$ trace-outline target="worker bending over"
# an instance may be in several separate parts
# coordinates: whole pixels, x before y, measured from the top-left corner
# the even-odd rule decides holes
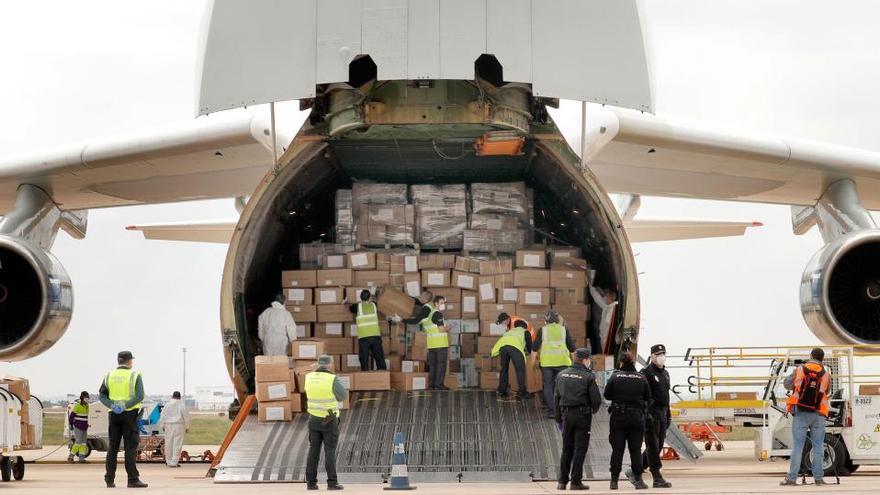
[[[509,364],[513,363],[517,379],[518,389],[517,400],[522,400],[528,398],[528,393],[526,385],[526,358],[531,352],[531,338],[526,321],[518,318],[515,320],[506,313],[500,313],[495,323],[505,325],[507,331],[500,337],[491,350],[491,357],[500,357],[500,365],[499,384],[497,392],[500,397],[507,397],[509,389]]]
[[[185,434],[188,430],[190,423],[190,417],[185,406],[185,401],[181,400],[181,393],[178,391],[174,391],[171,399],[164,407],[161,412],[160,425],[164,428],[165,444],[164,452],[167,466],[174,468],[180,467],[179,462]]]
[[[532,349],[539,352],[539,363],[542,375],[545,416],[553,419],[553,402],[555,387],[555,380],[559,373],[571,365],[571,354],[575,349],[574,339],[568,329],[562,325],[561,317],[556,310],[548,310],[545,315],[545,325],[536,332],[536,337],[532,345]]]
[[[580,348],[575,351],[575,362],[557,376],[555,390],[554,402],[555,420],[563,435],[563,439],[557,490],[565,490],[570,480],[570,490],[588,490],[588,486],[582,483],[584,462],[589,445],[592,417],[599,409],[603,402],[593,373],[590,369],[590,349]]]
[[[644,375],[636,371],[631,354],[625,353],[621,357],[618,370],[614,371],[605,386],[604,396],[610,403],[610,428],[609,439],[612,449],[610,464],[610,489],[617,490],[619,477],[621,472],[624,448],[629,448],[632,470],[634,474],[631,481],[636,489],[648,489],[642,478],[642,455],[641,451],[645,430],[645,419],[646,411],[651,400],[651,390]]]
[[[317,467],[323,445],[328,490],[342,490],[343,486],[338,483],[336,467],[336,451],[339,435],[340,410],[339,405],[347,399],[347,391],[344,386],[329,369],[333,361],[330,355],[321,355],[318,360],[318,369],[307,374],[305,380],[305,392],[307,399],[309,442],[306,471],[307,490],[318,490]]]
[[[357,329],[359,358],[361,371],[370,371],[370,357],[374,362],[377,370],[386,370],[384,350],[382,345],[381,330],[377,307],[375,303],[371,301],[371,294],[369,290],[362,290],[359,295],[360,301],[350,305],[351,312],[355,315]]]
[[[90,394],[86,391],[82,391],[79,398],[71,407],[68,417],[68,423],[70,432],[73,438],[68,458],[68,462],[74,462],[75,456],[80,463],[86,463],[86,455],[88,451],[88,434],[89,404]]]
[[[279,293],[269,307],[258,316],[258,337],[262,343],[263,355],[287,355],[289,344],[296,340],[296,324],[291,314],[284,306],[285,299],[283,293]]]
[[[790,467],[786,477],[779,485],[796,485],[796,478],[802,464],[802,458],[805,442],[809,435],[813,452],[824,452],[825,423],[830,407],[830,374],[823,364],[824,352],[822,348],[814,348],[810,354],[810,359],[796,368],[794,372],[784,380],[784,387],[792,392],[786,403],[787,412],[793,415],[792,429],[793,443],[790,460]],[[812,455],[811,471],[816,485],[825,485],[823,465],[824,455]]]
[[[128,479],[127,486],[131,488],[144,488],[148,486],[139,479],[139,474],[136,464],[137,450],[139,442],[139,430],[138,421],[142,402],[145,396],[141,373],[132,370],[134,356],[128,351],[120,351],[117,357],[118,367],[106,375],[100,386],[99,397],[101,403],[111,409],[108,414],[109,432],[109,441],[105,464],[105,483],[108,488],[115,488],[115,476],[117,465],[117,457],[120,443],[124,441],[124,463]]]

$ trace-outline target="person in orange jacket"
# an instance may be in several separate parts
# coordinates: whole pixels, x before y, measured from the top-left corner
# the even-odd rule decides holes
[[[830,372],[823,366],[824,352],[822,348],[814,348],[810,354],[810,359],[796,368],[794,372],[785,379],[784,387],[792,392],[786,403],[787,412],[794,415],[792,426],[793,443],[789,470],[786,477],[779,485],[785,486],[797,485],[796,479],[800,469],[804,446],[809,435],[814,453],[824,453],[825,423],[830,407]],[[823,465],[824,456],[813,454],[812,461],[812,474],[816,485],[825,485]]]

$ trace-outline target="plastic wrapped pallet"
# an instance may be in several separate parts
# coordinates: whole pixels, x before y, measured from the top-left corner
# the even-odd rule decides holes
[[[495,213],[518,217],[522,221],[528,223],[529,219],[529,205],[527,189],[524,182],[512,182],[508,183],[475,183],[471,185],[472,214]]]
[[[349,245],[354,245],[354,226],[355,224],[352,206],[352,190],[346,189],[341,189],[336,192],[335,204],[336,208],[336,242],[340,244]]]
[[[463,244],[463,233],[467,226],[467,193],[465,184],[453,184],[449,185],[411,185],[412,198],[415,209],[417,227],[416,238],[421,247],[434,248],[461,249]]]
[[[324,243],[316,242],[314,243],[304,243],[299,245],[299,258],[301,270],[306,270],[322,268],[321,262],[326,256],[333,255],[344,254],[353,250],[352,246],[338,243]]]
[[[475,230],[469,229],[464,231],[463,242],[463,249],[472,252],[485,252],[512,253],[524,247],[526,243],[526,239],[528,235],[528,231],[523,229],[501,230]]]
[[[366,208],[372,205],[393,206],[393,205],[404,206],[407,204],[407,184],[396,184],[361,182],[354,182],[352,189],[352,207],[355,224],[357,223],[363,214],[366,214]]]
[[[363,210],[356,227],[356,244],[363,246],[376,247],[390,246],[395,247],[414,245],[414,209],[412,205],[401,206],[397,205],[371,205]]]

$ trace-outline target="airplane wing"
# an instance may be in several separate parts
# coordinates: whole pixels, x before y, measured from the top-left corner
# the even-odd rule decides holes
[[[587,111],[588,123],[586,161],[608,192],[671,197],[755,202],[813,206],[830,184],[837,180],[848,178],[855,180],[863,204],[870,209],[880,209],[880,153],[853,148],[785,137],[720,129],[623,109],[590,105]]]
[[[237,223],[237,219],[230,220],[182,222],[136,225],[128,226],[125,230],[142,232],[146,239],[156,240],[225,243],[229,243]]]
[[[258,113],[232,112],[226,115],[218,114],[183,123],[112,137],[98,139],[32,154],[0,158],[0,212],[8,211],[14,201],[19,183],[30,183],[49,191],[62,209],[67,210],[241,196],[251,193],[273,162],[272,148],[268,120]],[[279,156],[292,138],[292,134],[279,132],[277,139]]]
[[[635,242],[669,241],[695,239],[738,236],[744,235],[746,230],[751,227],[759,227],[764,224],[757,222],[747,222],[712,220],[658,219],[645,218],[635,220],[625,223],[625,227],[629,241]]]

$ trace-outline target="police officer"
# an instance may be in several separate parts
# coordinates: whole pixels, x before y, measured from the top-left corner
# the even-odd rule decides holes
[[[575,361],[572,366],[559,373],[556,379],[554,402],[555,419],[563,434],[563,441],[557,489],[564,490],[570,480],[570,490],[588,490],[589,486],[582,484],[583,466],[589,444],[592,415],[599,410],[602,401],[595,377],[590,369],[590,350],[586,348],[578,348],[575,352]]]
[[[124,463],[128,479],[127,486],[131,488],[144,488],[148,486],[139,479],[139,473],[135,463],[139,441],[138,419],[142,402],[145,396],[141,373],[132,370],[134,356],[128,351],[120,351],[117,356],[118,367],[106,375],[99,388],[99,401],[111,410],[108,414],[109,432],[109,442],[105,464],[105,482],[108,488],[115,488],[115,476],[117,464],[117,457],[120,443],[124,441]]]
[[[666,349],[663,344],[657,344],[651,347],[650,363],[640,371],[647,380],[651,390],[651,402],[646,419],[645,444],[646,448],[642,461],[642,469],[646,466],[650,469],[653,479],[653,488],[669,488],[673,485],[664,479],[661,473],[662,463],[660,457],[662,449],[664,445],[666,432],[671,422],[671,412],[669,406],[669,400],[670,380],[668,371],[665,369]],[[634,472],[628,471],[627,475],[632,482]]]
[[[620,360],[620,368],[611,375],[604,389],[604,397],[611,402],[610,411],[610,431],[609,438],[612,448],[610,467],[611,478],[610,489],[617,490],[619,476],[621,472],[624,449],[628,447],[631,461],[632,470],[635,474],[631,480],[636,489],[645,489],[649,487],[642,481],[642,457],[641,450],[645,429],[645,413],[651,399],[651,392],[645,376],[636,371],[631,354],[623,353]]]
[[[360,302],[351,305],[351,312],[355,315],[358,337],[359,358],[361,371],[370,371],[370,357],[374,362],[377,370],[386,370],[384,350],[382,345],[381,330],[376,304],[370,300],[371,296],[370,291],[365,289],[359,294]]]
[[[332,363],[332,356],[323,355],[318,358],[318,369],[307,374],[305,380],[305,392],[307,399],[307,403],[309,438],[309,446],[306,471],[307,490],[317,490],[317,466],[323,444],[325,461],[325,469],[327,476],[328,490],[342,490],[343,486],[338,483],[336,468],[336,451],[339,435],[339,403],[347,400],[347,392],[344,386],[328,368]]]

